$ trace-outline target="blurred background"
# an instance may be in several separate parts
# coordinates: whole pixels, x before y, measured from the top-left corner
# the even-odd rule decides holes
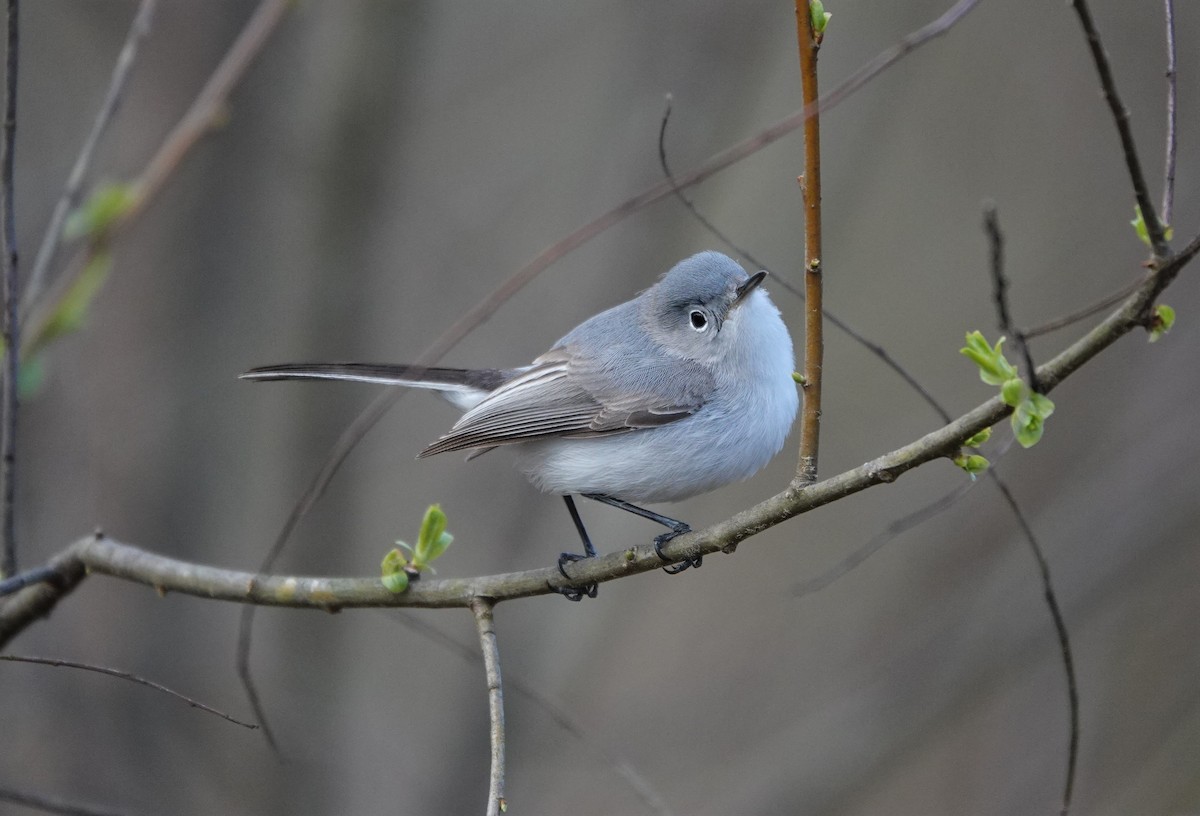
[[[115,245],[115,268],[82,329],[45,354],[46,382],[20,413],[18,522],[23,566],[36,565],[95,527],[164,555],[253,570],[340,432],[379,391],[370,385],[238,382],[248,366],[299,360],[407,361],[543,247],[659,180],[656,140],[667,92],[675,98],[667,149],[677,173],[799,108],[793,7],[783,2],[344,2],[296,4],[231,97],[227,120],[188,156],[149,211]],[[949,512],[900,537],[824,591],[798,598],[796,586],[825,572],[901,516],[964,482],[950,463],[940,463],[775,528],[677,578],[655,573],[603,585],[594,602],[545,597],[500,605],[496,615],[507,687],[509,804],[525,814],[1055,814],[1066,766],[1068,706],[1060,655],[1031,554],[994,486],[985,479]],[[892,354],[956,415],[992,395],[957,351],[968,329],[997,336],[980,212],[989,198],[999,209],[1017,323],[1034,326],[1128,284],[1147,253],[1129,226],[1133,201],[1118,142],[1074,15],[1063,3],[991,2],[823,117],[826,306]],[[259,611],[252,662],[283,758],[252,733],[131,684],[64,669],[0,665],[0,783],[132,813],[479,813],[487,791],[487,714],[482,665],[413,628],[412,621],[475,650],[474,626],[467,611]],[[1180,813],[1200,811],[1200,549],[1197,532],[1197,268],[1166,293],[1181,321],[1159,345],[1131,334],[1053,393],[1058,409],[1041,444],[999,463],[1047,553],[1076,654],[1082,723],[1075,813]],[[454,410],[424,393],[404,398],[351,456],[278,565],[278,572],[371,576],[397,537],[412,541],[426,505],[441,502],[457,542],[437,566],[442,577],[544,567],[578,542],[560,499],[541,495],[510,471],[507,456],[413,458],[455,420]],[[89,661],[139,673],[242,717],[251,716],[233,666],[239,608],[96,577],[13,643],[11,651]],[[45,0],[22,5],[16,218],[25,270],[98,107],[136,3]],[[722,244],[669,199],[624,220],[542,274],[445,358],[447,365],[508,366],[526,362],[585,317],[636,294],[681,257]],[[252,11],[253,2],[162,0],[118,118],[95,161],[90,182],[131,179],[178,120]],[[832,475],[909,442],[940,424],[927,405],[874,357],[833,328],[827,331],[821,474]],[[785,281],[802,267],[801,138],[795,134],[689,191],[706,214]],[[1094,2],[1156,201],[1161,194],[1166,59],[1160,5]],[[820,61],[824,89],[950,6],[949,0],[836,3]],[[1195,59],[1200,10],[1178,3],[1180,141],[1175,245],[1182,246],[1200,225],[1200,72]],[[779,491],[795,469],[797,433],[781,455],[753,480],[662,510],[702,527]],[[581,511],[601,551],[650,541],[655,525],[588,502]],[[776,280],[767,286],[799,340],[803,305]],[[1083,332],[1088,323],[1034,341],[1034,356],[1045,360]]]

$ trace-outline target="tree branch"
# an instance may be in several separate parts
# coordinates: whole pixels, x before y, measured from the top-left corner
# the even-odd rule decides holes
[[[387,591],[377,577],[353,578],[267,576],[183,562],[120,543],[97,534],[74,543],[54,561],[61,585],[42,584],[21,589],[0,611],[0,645],[54,605],[87,572],[106,574],[148,585],[163,593],[174,591],[213,599],[265,605],[321,609],[332,612],[353,607],[469,607],[476,598],[487,598],[494,602],[550,593],[557,588],[606,581],[659,569],[662,562],[652,545],[642,545],[575,563],[573,581],[566,581],[556,567],[477,577],[416,582],[402,595]],[[665,555],[674,560],[731,549],[746,539],[783,521],[880,484],[887,484],[916,467],[953,454],[963,441],[1012,412],[997,395],[942,427],[905,446],[855,468],[808,486],[794,480],[783,492],[708,528],[678,537],[662,547]],[[1145,326],[1156,297],[1200,251],[1200,234],[1180,252],[1164,261],[1156,272],[1109,317],[1037,370],[1046,394],[1132,329]]]

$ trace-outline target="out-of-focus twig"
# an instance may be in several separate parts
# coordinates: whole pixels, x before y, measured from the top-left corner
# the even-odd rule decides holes
[[[62,816],[126,816],[122,812],[85,804],[70,802],[51,796],[4,787],[0,787],[0,801],[5,801],[47,813],[58,814]]]
[[[139,175],[129,186],[127,202],[109,230],[110,239],[130,227],[145,210],[188,153],[215,123],[219,122],[229,94],[258,54],[286,11],[292,6],[291,0],[262,0],[185,114],[168,135]],[[55,314],[57,302],[72,286],[87,267],[92,251],[87,246],[74,255],[64,274],[47,289],[41,303],[31,305],[28,320],[22,328],[26,337],[39,337]]]
[[[84,179],[90,167],[95,150],[121,103],[141,42],[149,31],[158,0],[141,0],[115,65],[107,92],[91,129],[76,159],[44,233],[40,247],[27,280],[21,301],[21,315],[26,317],[44,289],[48,272],[61,240],[63,227],[71,208],[77,204]]]

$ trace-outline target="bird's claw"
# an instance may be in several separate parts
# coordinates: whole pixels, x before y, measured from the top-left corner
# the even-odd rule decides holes
[[[703,555],[690,555],[678,562],[674,562],[663,553],[662,546],[678,536],[692,531],[687,524],[681,522],[670,531],[654,538],[654,547],[656,555],[667,565],[662,568],[668,574],[674,575],[693,567],[698,568],[702,565]]]
[[[564,587],[555,587],[548,584],[551,590],[574,602],[580,602],[584,597],[596,598],[598,593],[598,584],[593,582],[579,587],[568,586]],[[573,553],[561,553],[557,563],[559,571],[565,579],[569,581],[573,580],[565,569],[565,564],[586,559],[592,557]]]

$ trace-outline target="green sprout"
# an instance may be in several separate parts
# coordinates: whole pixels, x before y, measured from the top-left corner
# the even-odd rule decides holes
[[[91,240],[103,240],[133,205],[135,199],[131,185],[109,183],[98,186],[88,199],[67,217],[63,231],[64,239],[73,240],[86,237]]]
[[[1131,220],[1131,224],[1134,228],[1137,236],[1145,245],[1150,246],[1151,242],[1147,225],[1140,207],[1135,204],[1135,218]],[[1160,226],[1165,240],[1170,241],[1173,237],[1173,230],[1171,226],[1164,224],[1160,221]]]
[[[987,458],[978,454],[972,454],[968,455],[960,454],[952,460],[954,464],[963,470],[970,476],[972,480],[976,479],[977,475],[986,471],[990,464]]]
[[[447,518],[437,503],[427,509],[421,525],[416,545],[411,547],[401,540],[396,542],[398,546],[387,553],[381,563],[382,581],[386,588],[397,594],[406,591],[411,581],[418,580],[422,571],[436,572],[430,564],[443,554],[453,541],[453,536],[446,531]],[[407,551],[408,557],[401,550]]]
[[[1013,408],[1011,421],[1016,440],[1025,448],[1031,447],[1039,441],[1044,431],[1045,420],[1053,413],[1055,407],[1053,402],[1042,394],[1035,393],[1020,377],[1016,369],[1003,355],[1002,348],[1005,338],[1000,338],[993,348],[979,331],[966,334],[966,346],[959,351],[977,364],[982,381],[988,384],[1000,386],[1000,395],[1003,402]]]
[[[992,432],[990,427],[984,429],[963,442],[963,447],[972,448],[979,448],[989,440]]]
[[[1149,342],[1153,343],[1158,341],[1165,334],[1170,331],[1175,321],[1175,310],[1171,307],[1165,304],[1159,304],[1154,309],[1152,315],[1150,329]]]
[[[810,0],[810,9],[812,28],[815,37],[819,40],[822,36],[832,15],[830,12],[825,12],[822,0]]]

